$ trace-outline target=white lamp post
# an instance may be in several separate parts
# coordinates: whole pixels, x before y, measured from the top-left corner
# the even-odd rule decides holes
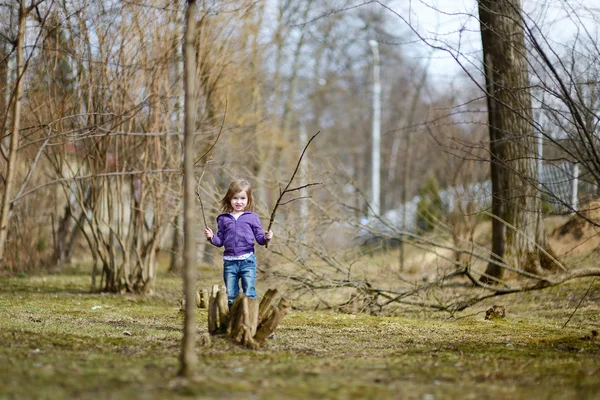
[[[373,110],[372,133],[372,171],[371,186],[372,190],[371,207],[373,215],[378,216],[380,213],[380,137],[381,109],[380,63],[379,58],[378,42],[374,40],[368,40],[373,53]]]

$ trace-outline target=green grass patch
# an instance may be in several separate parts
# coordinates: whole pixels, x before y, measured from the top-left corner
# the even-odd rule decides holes
[[[564,324],[589,286],[586,280],[545,291],[500,298],[454,316],[421,310],[383,317],[320,312],[291,312],[276,331],[276,337],[259,350],[248,350],[232,344],[220,337],[215,337],[210,347],[197,346],[199,362],[195,378],[189,381],[177,379],[183,319],[178,303],[182,282],[172,275],[161,275],[152,294],[147,297],[90,293],[90,276],[71,271],[63,274],[0,278],[0,398],[31,399],[91,398],[98,399],[166,398],[289,399],[327,398],[428,399],[458,398],[495,399],[573,399],[600,398],[600,339],[589,336],[592,330],[598,330],[598,289],[592,290],[566,328]],[[508,312],[504,320],[485,321],[483,311],[491,304],[503,304]],[[199,309],[196,317],[199,336],[207,330],[206,310]]]

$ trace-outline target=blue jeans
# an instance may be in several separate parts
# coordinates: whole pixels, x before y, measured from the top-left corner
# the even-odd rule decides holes
[[[254,254],[244,260],[224,260],[224,265],[223,278],[226,286],[228,299],[228,305],[230,309],[239,292],[239,282],[241,278],[243,292],[248,297],[256,299],[255,283],[256,277],[256,257]]]

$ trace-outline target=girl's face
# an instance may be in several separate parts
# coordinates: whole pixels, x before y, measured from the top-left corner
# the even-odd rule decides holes
[[[241,191],[233,196],[230,203],[232,208],[234,212],[242,212],[246,210],[248,203],[248,197],[246,193],[246,191]]]

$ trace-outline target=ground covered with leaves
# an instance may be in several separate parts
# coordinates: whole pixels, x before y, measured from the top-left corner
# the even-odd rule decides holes
[[[585,280],[542,291],[499,298],[452,316],[420,309],[407,309],[394,316],[374,316],[293,310],[277,329],[275,337],[258,350],[248,350],[215,336],[208,347],[200,344],[200,336],[207,331],[207,310],[197,309],[199,363],[196,377],[188,382],[177,378],[183,319],[179,307],[181,280],[169,274],[160,275],[153,295],[143,297],[90,293],[90,276],[76,268],[64,273],[0,278],[0,398],[17,399],[109,398],[113,399],[216,398],[306,399],[311,398],[444,399],[448,398],[573,399],[600,398],[600,320],[599,316],[600,282]],[[485,320],[485,311],[493,304],[505,306],[506,314],[503,319]],[[214,282],[212,277],[201,283],[207,287]]]

